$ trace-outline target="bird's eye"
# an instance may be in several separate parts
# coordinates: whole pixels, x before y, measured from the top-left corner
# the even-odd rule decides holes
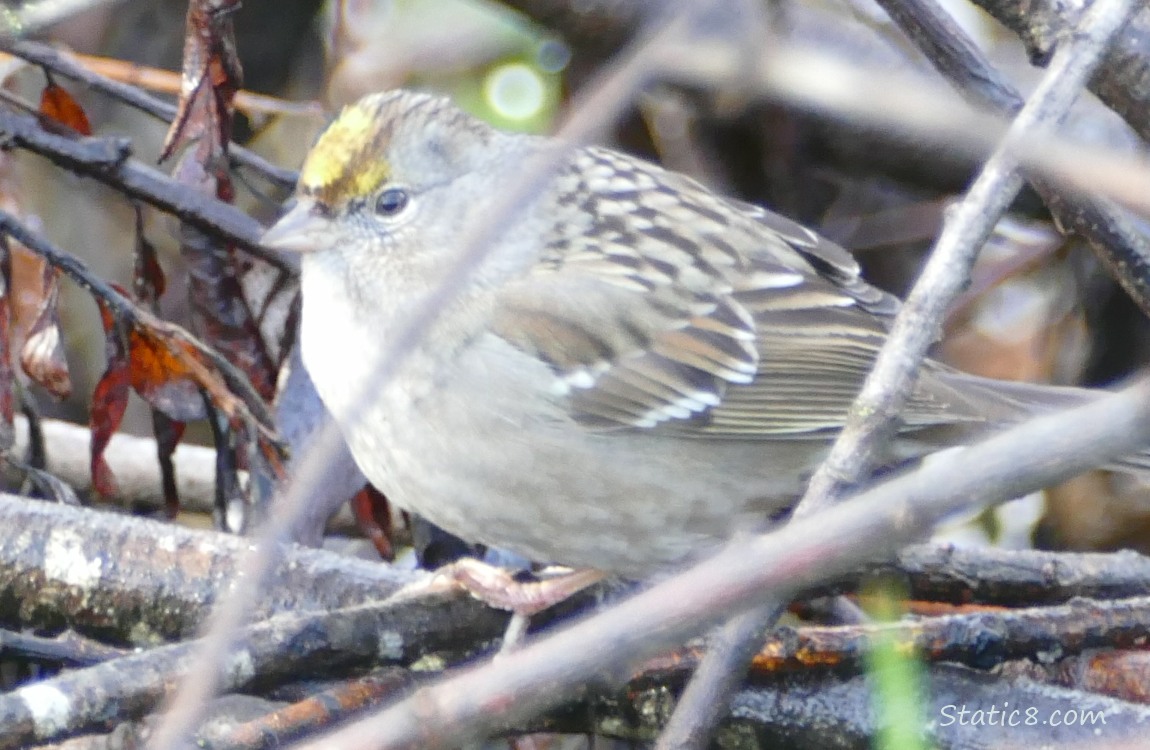
[[[409,198],[408,194],[405,190],[398,188],[389,188],[380,193],[376,200],[375,207],[376,213],[382,216],[394,216],[401,212],[407,205]]]

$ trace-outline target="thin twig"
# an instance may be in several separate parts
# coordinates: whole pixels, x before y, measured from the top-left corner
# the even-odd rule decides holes
[[[936,67],[968,100],[991,111],[1012,115],[1022,107],[1023,99],[1019,91],[1008,82],[936,0],[879,0],[880,4]],[[1044,200],[1061,230],[1078,233],[1086,239],[1115,278],[1144,312],[1150,316],[1150,244],[1121,208],[1106,200],[1065,190],[1049,178],[1027,171],[1027,179]]]
[[[1013,149],[1035,131],[1057,124],[1066,114],[1100,60],[1111,37],[1122,28],[1132,10],[1132,0],[1100,0],[1086,12],[1078,35],[1057,54],[1043,79],[964,198],[948,218],[920,278],[911,291],[851,411],[851,416],[823,465],[818,470],[795,514],[800,516],[819,510],[842,494],[843,489],[861,480],[895,429],[901,408],[912,389],[917,370],[937,337],[947,308],[963,287],[980,247],[1023,183]]]
[[[344,681],[283,709],[236,726],[221,736],[212,738],[211,746],[213,750],[261,750],[265,748],[282,746],[321,727],[326,727],[380,704],[400,692],[408,692],[417,682],[417,673],[396,667],[381,668],[370,674]]]
[[[803,110],[813,110],[865,129],[872,137],[886,139],[898,144],[914,143],[960,157],[985,160],[1001,139],[1009,122],[1001,116],[978,110],[919,74],[868,68],[834,53],[795,45],[780,37],[771,37],[762,50],[757,65],[748,66],[731,43],[700,42],[692,49],[670,48],[659,64],[660,76],[672,83],[706,91],[736,90]],[[1150,164],[1136,151],[1095,147],[1050,131],[1037,131],[1016,146],[1015,156],[1026,165],[1028,173],[1040,174],[1078,192],[1104,195],[1141,213],[1150,213]]]
[[[1109,599],[1150,595],[1150,557],[1127,550],[1111,553],[1083,553],[955,547],[947,544],[927,544],[914,546],[901,552],[894,563],[869,571],[867,575],[894,575],[907,581],[908,595],[912,598],[961,604],[974,603],[1006,606],[1059,603],[1078,597]]]
[[[48,45],[43,43],[0,36],[0,51],[4,52],[49,69],[62,76],[82,83],[166,123],[170,123],[176,115],[176,106],[146,93],[138,87],[110,79],[89,70],[66,54]],[[229,149],[229,157],[234,163],[256,171],[285,189],[293,188],[299,174],[273,164],[250,150],[233,143]]]
[[[147,66],[119,59],[78,53],[72,53],[73,57],[83,69],[110,80],[165,94],[178,95],[181,88],[181,76],[179,72]],[[322,123],[326,115],[323,105],[317,100],[294,101],[257,93],[247,89],[236,91],[235,104],[237,110],[250,116],[273,117],[305,117]],[[278,172],[285,172],[281,168],[270,165]],[[229,148],[238,148],[234,141]],[[283,186],[290,188],[290,183]]]
[[[0,652],[7,656],[18,655],[28,659],[53,662],[67,666],[87,666],[101,663],[128,655],[131,651],[106,645],[98,641],[83,637],[72,631],[67,631],[56,637],[52,638],[4,629],[0,629]]]
[[[1103,59],[1097,73],[1090,82],[1090,89],[1104,103],[1115,111],[1145,140],[1150,140],[1150,11],[1144,7],[1119,34]],[[1065,2],[1058,0],[973,0],[974,4],[982,8],[1021,38],[1035,64],[1044,65],[1053,51],[1080,28],[1081,17],[1085,4]]]
[[[708,746],[716,728],[730,708],[731,699],[742,683],[754,655],[759,651],[765,631],[769,630],[785,610],[785,605],[773,602],[763,607],[750,610],[735,616],[707,636],[707,650],[683,691],[667,724],[660,734],[656,744],[656,750],[674,750],[678,748],[702,748]]]
[[[1150,595],[1111,600],[1089,600],[1080,598],[1058,605],[986,608],[936,616],[907,618],[889,622],[854,625],[783,627],[766,638],[754,654],[753,673],[757,681],[787,672],[806,673],[822,669],[834,670],[841,675],[865,671],[865,660],[871,646],[878,640],[895,641],[923,662],[951,662],[989,671],[1009,660],[1026,658],[1038,661],[1055,652],[1063,657],[1095,648],[1137,648],[1150,626]],[[646,666],[650,671],[663,664],[670,682],[685,673],[702,650],[687,646],[669,654],[659,656]]]

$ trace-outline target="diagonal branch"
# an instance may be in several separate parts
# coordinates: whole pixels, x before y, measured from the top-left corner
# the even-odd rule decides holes
[[[1150,10],[1144,7],[1116,37],[1114,43],[1104,56],[1096,74],[1090,81],[1089,88],[1102,101],[1121,116],[1145,140],[1150,141]],[[1058,46],[1078,32],[1084,4],[1049,0],[972,0],[979,6],[1021,38],[1035,64],[1044,66]]]
[[[879,0],[880,4],[944,76],[973,104],[1004,114],[1012,114],[1023,106],[1023,97],[991,63],[936,0]],[[1126,212],[1110,201],[1075,193],[1061,187],[1049,178],[1026,170],[1027,178],[1046,204],[1059,227],[1064,231],[1075,232],[1085,238],[1119,283],[1146,314],[1150,315],[1150,245]]]
[[[130,158],[131,144],[123,138],[70,138],[46,132],[35,117],[0,109],[0,138],[9,146],[15,146],[33,152],[74,173],[95,179],[122,194],[139,200],[175,216],[206,233],[233,243],[279,268],[285,267],[285,259],[259,245],[263,229],[259,223],[236,207],[195,192],[177,183],[160,172]]]
[[[911,291],[893,325],[888,338],[853,407],[849,421],[813,480],[795,514],[804,515],[824,507],[848,486],[863,479],[888,436],[894,432],[902,405],[911,391],[919,366],[939,334],[946,310],[966,282],[979,248],[1021,187],[1022,180],[1013,149],[1035,132],[1060,123],[1097,65],[1110,39],[1125,23],[1134,4],[1129,0],[1098,0],[1084,16],[1080,33],[1056,55],[1049,70],[963,199],[948,218],[917,283]]]

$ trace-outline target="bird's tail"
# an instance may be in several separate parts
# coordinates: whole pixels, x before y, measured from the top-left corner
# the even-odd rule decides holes
[[[996,380],[953,371],[938,374],[940,380],[970,400],[981,414],[985,414],[991,424],[1004,425],[1020,422],[1034,415],[1069,408],[1086,403],[1106,395],[1104,391],[1072,387],[1035,384]],[[1140,475],[1150,480],[1150,445],[1145,450],[1114,462],[1104,468]]]

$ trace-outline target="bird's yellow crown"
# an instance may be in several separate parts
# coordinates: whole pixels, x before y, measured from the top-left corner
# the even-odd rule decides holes
[[[299,193],[332,209],[352,199],[369,196],[388,180],[412,178],[413,168],[417,177],[424,171],[444,167],[464,169],[465,154],[483,150],[495,132],[488,125],[457,108],[447,98],[414,91],[395,90],[369,95],[346,107],[321,135],[304,161],[299,180]]]
[[[315,198],[322,203],[333,206],[353,197],[367,195],[389,177],[390,166],[385,156],[385,149],[390,136],[387,120],[381,121],[378,97],[369,97],[346,107],[321,135],[306,158],[300,172],[299,184],[301,193]]]

